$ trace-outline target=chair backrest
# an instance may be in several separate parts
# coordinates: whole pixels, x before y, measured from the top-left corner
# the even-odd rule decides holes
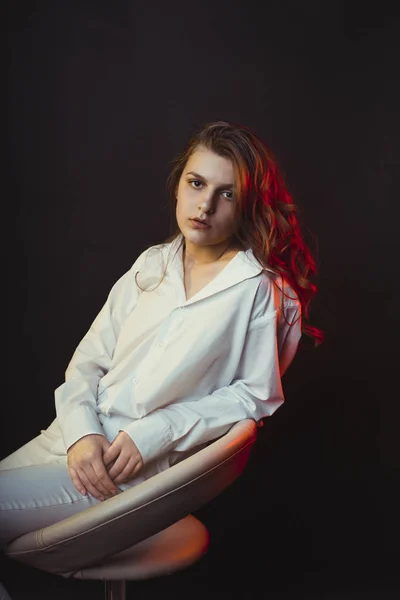
[[[68,576],[75,571],[105,559],[149,537],[203,506],[232,484],[244,470],[257,436],[257,425],[252,419],[246,419],[236,424],[224,435],[196,453],[177,464],[130,489],[82,512],[45,528],[28,533],[12,541],[4,551],[9,557],[43,570]]]

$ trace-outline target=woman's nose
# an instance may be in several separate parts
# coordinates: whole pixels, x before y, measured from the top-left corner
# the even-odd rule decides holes
[[[201,197],[199,204],[199,209],[203,211],[205,213],[210,213],[215,211],[216,204],[215,195],[211,193],[207,192]]]

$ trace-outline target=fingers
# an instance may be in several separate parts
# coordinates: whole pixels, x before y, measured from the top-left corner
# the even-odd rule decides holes
[[[97,489],[102,490],[106,497],[113,495],[117,492],[115,485],[112,480],[107,471],[102,460],[100,461],[93,462],[92,466],[92,470],[94,474],[95,479],[91,479],[92,484],[96,486]]]
[[[120,431],[104,455],[103,460],[108,465],[112,465],[107,469],[110,476],[116,484],[127,481],[133,477],[142,463],[142,458],[134,442],[126,432]],[[140,463],[139,467],[137,468],[138,463]]]
[[[85,465],[85,468],[81,467],[77,469],[77,474],[87,491],[96,498],[101,501],[114,495],[117,491],[116,487],[109,477],[104,468],[105,477],[100,473],[96,473],[95,465]]]
[[[91,481],[86,473],[83,469],[82,469],[78,471],[78,475],[80,479],[84,485],[88,493],[92,496],[101,501],[105,500],[106,496],[101,492],[99,487],[95,486]]]
[[[96,498],[100,500],[111,497],[117,493],[117,489],[107,472],[102,457],[104,449],[108,449],[109,443],[104,443],[101,436],[95,435],[93,436],[88,436],[75,444],[68,452],[68,466],[71,478],[77,490],[83,494],[89,493]]]
[[[87,495],[87,491],[82,482],[75,469],[71,467],[69,467],[69,473],[73,483],[78,492],[82,494],[83,495]]]
[[[121,453],[118,457],[117,459],[108,471],[108,473],[110,477],[114,482],[115,484],[115,478],[119,476],[125,468],[130,460],[130,456],[123,453]]]
[[[135,444],[128,434],[121,430],[111,445],[105,437],[97,434],[90,434],[82,438],[68,449],[68,466],[71,477],[77,490],[84,495],[89,494],[101,501],[118,493],[117,484],[130,480],[143,467],[143,460]]]
[[[114,483],[118,484],[126,482],[133,478],[139,471],[142,466],[140,460],[139,462],[133,458],[130,458],[126,465],[118,475],[113,479]]]
[[[143,465],[143,463],[140,456],[134,455],[129,456],[122,454],[120,456],[110,470],[109,474],[115,484],[125,483],[131,479],[139,472]]]
[[[97,477],[95,472],[92,468],[90,477],[82,468],[75,469],[70,466],[69,472],[74,485],[78,492],[85,496],[89,493],[92,496],[101,501],[113,496],[117,491],[114,483],[112,488],[116,491],[110,494],[110,493]]]
[[[103,461],[106,467],[107,467],[115,461],[119,455],[121,450],[121,448],[116,444],[111,444],[105,452],[104,451],[103,457]]]

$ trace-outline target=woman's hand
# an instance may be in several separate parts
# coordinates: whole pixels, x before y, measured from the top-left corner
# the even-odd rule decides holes
[[[115,484],[123,483],[133,478],[140,470],[143,466],[143,461],[140,453],[130,436],[125,431],[120,431],[103,456],[104,464],[108,467],[113,464],[108,470],[108,474]]]
[[[103,500],[116,494],[118,490],[106,470],[104,459],[105,454],[110,447],[110,443],[105,436],[98,434],[90,434],[81,438],[70,447],[67,452],[67,457],[69,473],[76,489],[85,496],[87,492],[99,500]]]

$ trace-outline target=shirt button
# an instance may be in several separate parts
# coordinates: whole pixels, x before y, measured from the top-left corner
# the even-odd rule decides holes
[[[181,306],[178,308],[182,311],[186,310],[185,309],[185,306]]]
[[[134,384],[138,384],[139,383],[139,379],[138,378],[134,378],[133,380],[132,378],[132,381]]]

